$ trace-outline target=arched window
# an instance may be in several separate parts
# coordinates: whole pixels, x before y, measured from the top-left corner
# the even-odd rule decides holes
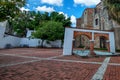
[[[98,19],[99,18],[95,19],[95,25],[98,25]]]

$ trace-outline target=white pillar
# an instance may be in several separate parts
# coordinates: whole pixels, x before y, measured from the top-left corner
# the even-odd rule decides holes
[[[92,39],[94,42],[94,32],[92,32]]]
[[[72,45],[73,37],[74,33],[73,35],[73,30],[70,28],[65,28],[64,43],[63,48],[63,55],[72,55]]]
[[[115,53],[115,43],[114,32],[110,32],[109,35],[110,47],[110,52]]]

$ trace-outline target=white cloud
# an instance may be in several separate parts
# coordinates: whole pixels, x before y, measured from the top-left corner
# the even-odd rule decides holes
[[[68,16],[68,15],[63,12],[59,12],[59,14],[63,14],[67,20]]]
[[[80,4],[86,6],[92,6],[97,4],[102,0],[74,0],[75,5],[76,4]]]
[[[46,3],[51,5],[62,6],[63,4],[63,0],[41,0],[41,3]]]
[[[38,11],[47,12],[51,12],[56,11],[52,8],[54,7],[49,7],[43,6],[41,7],[39,6],[35,9]]]
[[[30,4],[26,4],[27,7],[30,7]]]
[[[31,10],[23,7],[19,9],[23,12],[24,11],[29,11]]]
[[[76,27],[76,17],[72,15],[71,18],[72,25],[70,26],[75,27]]]

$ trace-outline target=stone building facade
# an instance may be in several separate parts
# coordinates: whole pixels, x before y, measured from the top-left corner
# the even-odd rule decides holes
[[[77,19],[77,28],[92,28],[93,24],[93,19],[94,13],[93,15],[94,8],[89,8],[85,9],[82,15],[82,17]]]
[[[92,29],[102,30],[107,31],[105,30],[110,31],[114,31],[115,35],[115,41],[116,49],[120,49],[120,25],[119,25],[114,21],[112,20],[108,14],[108,12],[105,6],[104,6],[102,1],[94,8],[89,8],[85,9],[82,15],[82,17],[77,19],[76,28]],[[77,41],[75,41],[75,45],[76,47],[88,45],[89,44],[89,40],[83,35],[80,35],[82,36],[78,36],[75,40]],[[98,37],[98,39],[97,37],[94,43],[95,45],[95,48],[106,48],[106,39],[103,37]]]

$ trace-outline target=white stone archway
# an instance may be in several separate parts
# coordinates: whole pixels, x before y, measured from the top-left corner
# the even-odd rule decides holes
[[[90,46],[94,46],[94,44],[92,44],[94,41],[94,39],[97,35],[98,37],[98,34],[107,36],[105,35],[108,35],[109,39],[107,41],[108,51],[114,53],[115,53],[115,43],[114,36],[114,32],[110,31],[106,31],[94,30],[83,29],[69,28],[65,28],[64,42],[63,51],[63,55],[72,55],[72,49],[73,45],[72,45],[74,38],[74,32],[77,32],[75,31],[80,32],[87,33],[91,33],[90,36],[91,34],[91,38],[90,42],[91,42]],[[93,47],[89,48],[92,50],[93,50]]]

